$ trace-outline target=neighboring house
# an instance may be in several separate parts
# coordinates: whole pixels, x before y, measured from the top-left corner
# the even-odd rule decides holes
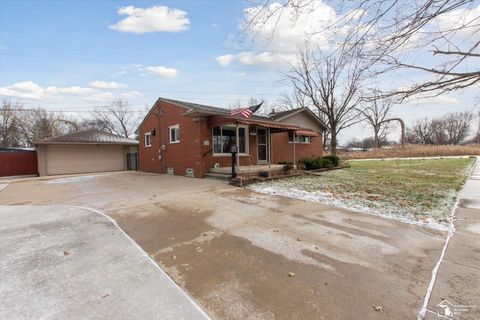
[[[239,152],[238,159],[240,166],[268,165],[288,160],[296,162],[301,159],[307,157],[322,156],[322,134],[326,127],[316,115],[308,109],[304,108],[263,116],[254,115],[247,119],[240,116],[232,117],[227,109],[162,98],[159,98],[139,126],[139,162],[141,171],[202,177],[213,168],[223,167],[227,168],[231,166],[231,145],[238,145]]]
[[[66,174],[117,171],[132,169],[136,169],[135,165],[135,161],[138,150],[138,141],[95,129],[88,129],[64,135],[46,139],[34,142],[37,150],[38,166],[39,176]]]

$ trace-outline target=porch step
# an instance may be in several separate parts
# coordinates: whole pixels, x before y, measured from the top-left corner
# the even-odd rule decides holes
[[[204,177],[207,178],[213,179],[224,180],[226,181],[230,179],[231,175],[230,174],[220,173],[216,173],[209,172],[205,173]]]

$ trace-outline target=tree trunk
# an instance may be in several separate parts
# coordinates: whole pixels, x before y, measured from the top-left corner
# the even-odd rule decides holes
[[[323,142],[322,147],[323,151],[326,151],[327,149],[327,145],[329,134],[329,132],[327,131],[325,131],[323,137]]]
[[[379,134],[379,129],[378,127],[374,127],[374,149],[379,149],[380,147],[379,139],[378,132]]]
[[[330,150],[332,155],[336,155],[337,153],[337,135],[336,133],[332,131],[331,133]]]

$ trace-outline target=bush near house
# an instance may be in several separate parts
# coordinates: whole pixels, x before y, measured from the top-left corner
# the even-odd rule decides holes
[[[304,165],[304,166],[306,170],[312,170],[326,168],[330,168],[338,166],[339,162],[339,158],[337,156],[333,155],[328,155],[328,156],[313,158],[306,158],[299,161]]]

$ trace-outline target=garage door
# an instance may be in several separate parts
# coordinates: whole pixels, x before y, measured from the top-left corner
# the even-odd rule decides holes
[[[125,164],[124,147],[121,145],[47,145],[46,166],[48,175],[76,173],[83,173],[124,170]]]

